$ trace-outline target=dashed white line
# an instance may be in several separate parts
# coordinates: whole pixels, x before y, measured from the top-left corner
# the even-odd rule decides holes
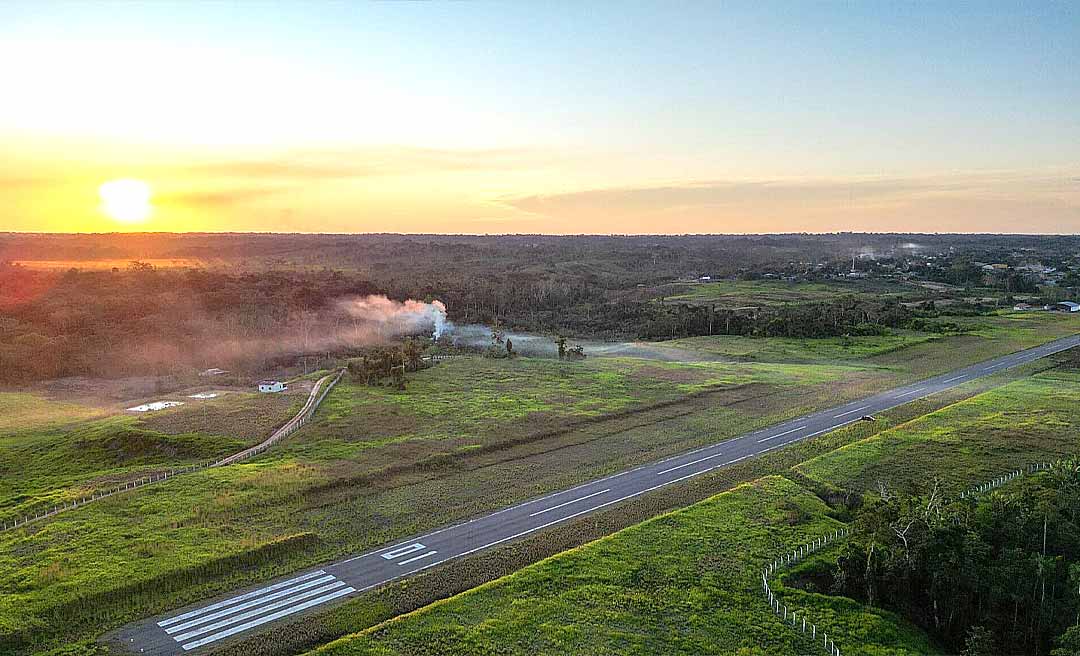
[[[396,564],[400,565],[398,566],[403,566],[408,564],[431,556],[437,553],[437,551],[433,550],[423,554],[404,560]]]
[[[721,452],[685,463],[680,465],[663,470],[657,473],[658,476],[702,462],[721,456],[723,453]]]
[[[757,440],[758,443],[762,443],[806,428],[808,425],[803,425],[777,434],[772,436]]]
[[[610,491],[610,489],[606,489],[581,497],[577,498],[549,508],[532,513],[528,516],[531,517],[546,513],[580,501],[600,495]]]
[[[961,375],[950,378],[942,382],[945,383],[949,383],[963,378],[966,377],[966,373],[965,375]]]
[[[872,406],[868,405],[865,405],[858,408],[844,412],[839,414],[833,415],[833,418],[840,418],[866,409]]]

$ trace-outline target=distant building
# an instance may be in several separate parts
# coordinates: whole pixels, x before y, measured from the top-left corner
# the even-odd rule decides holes
[[[697,279],[701,282],[710,282],[713,278],[709,275],[702,275]]]
[[[1062,312],[1076,312],[1080,311],[1080,304],[1069,301],[1063,301],[1047,306],[1048,310]]]
[[[267,380],[263,380],[258,383],[258,388],[259,392],[266,393],[281,392],[287,390],[287,385],[281,381]]]
[[[1016,311],[1030,311],[1036,309],[1033,305],[1026,303],[1018,303],[1012,308]]]

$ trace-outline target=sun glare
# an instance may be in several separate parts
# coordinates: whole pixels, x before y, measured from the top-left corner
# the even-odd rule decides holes
[[[152,212],[151,200],[151,189],[145,182],[133,179],[118,179],[103,183],[99,188],[102,212],[117,221],[125,223],[137,223],[146,220]]]

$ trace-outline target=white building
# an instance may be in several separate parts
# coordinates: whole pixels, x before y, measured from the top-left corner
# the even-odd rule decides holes
[[[259,392],[266,393],[281,392],[287,390],[287,385],[281,381],[267,380],[263,380],[258,383]]]

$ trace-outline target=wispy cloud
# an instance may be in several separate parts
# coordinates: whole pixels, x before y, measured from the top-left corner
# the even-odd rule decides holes
[[[805,230],[927,229],[941,231],[1036,231],[1051,232],[1080,228],[1080,188],[1073,173],[992,172],[918,177],[890,177],[788,180],[711,181],[661,185],[581,190],[556,194],[507,197],[500,200],[510,207],[536,217],[546,217],[553,226],[600,225],[611,231],[714,232],[751,232]]]

